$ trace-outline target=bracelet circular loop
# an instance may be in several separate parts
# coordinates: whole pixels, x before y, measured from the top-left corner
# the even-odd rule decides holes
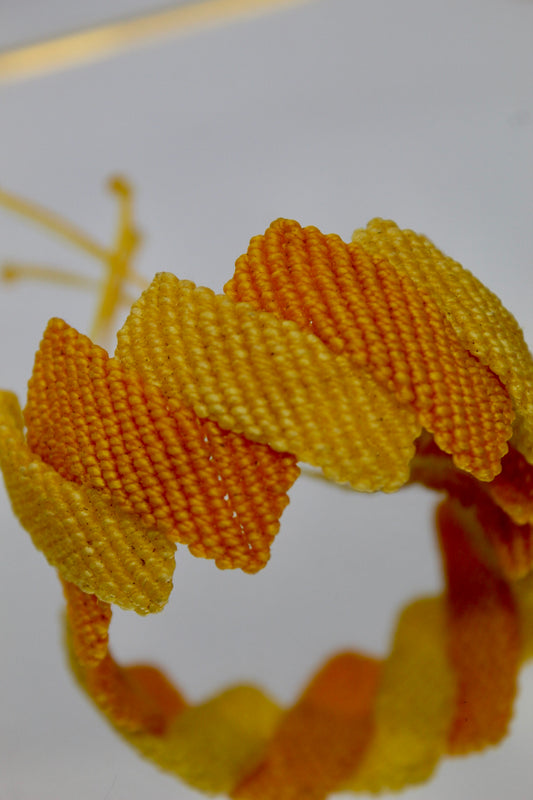
[[[203,791],[224,793],[242,800],[318,800],[337,790],[369,791],[396,790],[428,779],[443,755],[465,754],[496,743],[505,735],[511,718],[519,667],[533,653],[533,361],[517,322],[485,286],[423,236],[377,218],[349,242],[282,218],[252,240],[221,295],[165,272],[158,274],[136,302],[119,333],[113,356],[58,318],[50,321],[37,352],[24,412],[11,392],[0,393],[0,462],[15,514],[62,579],[66,601],[69,659],[81,687],[125,738],[148,758]],[[393,491],[415,481],[442,494],[436,517],[445,583],[443,595],[414,601],[399,616],[389,655],[382,660],[355,652],[338,653],[322,666],[290,709],[283,709],[259,689],[243,684],[193,706],[162,672],[148,665],[119,666],[107,646],[112,604],[144,614],[162,610],[171,592],[176,544],[185,544],[194,555],[212,559],[218,567],[254,573],[266,566],[300,461],[320,468],[325,477],[364,492]],[[130,254],[136,237],[123,237]]]

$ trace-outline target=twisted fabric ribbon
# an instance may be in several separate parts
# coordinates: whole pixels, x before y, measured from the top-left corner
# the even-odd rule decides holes
[[[37,354],[23,415],[13,394],[0,394],[0,460],[14,512],[64,581],[70,661],[80,685],[124,737],[146,756],[199,789],[245,800],[318,800],[334,790],[381,791],[427,780],[444,754],[464,754],[497,743],[508,730],[520,664],[533,653],[533,361],[516,321],[481,283],[422,236],[380,219],[355,232],[352,243],[289,220],[276,220],[263,236],[254,237],[221,296],[164,272],[158,275],[134,305],[120,332],[114,357],[59,319],[50,321]],[[436,519],[447,587],[443,596],[415,601],[400,615],[389,656],[382,661],[353,652],[338,654],[320,669],[292,708],[284,710],[254,686],[236,686],[194,707],[155,667],[117,665],[107,646],[112,603],[145,614],[162,609],[170,595],[176,543],[186,544],[194,555],[213,559],[218,567],[255,572],[265,566],[300,461],[315,465],[331,480],[349,483],[356,491],[392,491],[416,481],[444,494]]]

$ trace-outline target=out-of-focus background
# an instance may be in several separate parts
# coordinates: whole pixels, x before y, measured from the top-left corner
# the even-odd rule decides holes
[[[120,171],[136,185],[137,217],[146,239],[137,263],[144,276],[164,269],[219,291],[252,237],[281,215],[346,237],[376,215],[425,233],[489,285],[523,324],[527,340],[533,343],[533,3],[526,0],[314,0],[162,39],[111,58],[18,79],[0,79],[0,186],[31,198],[67,216],[105,244],[114,234],[115,207],[104,186],[108,175]],[[237,680],[254,681],[288,704],[328,654],[347,647],[385,655],[397,612],[415,596],[440,592],[441,578],[432,529],[433,495],[413,488],[392,496],[361,496],[304,476],[295,484],[269,566],[256,577],[220,571],[179,548],[173,595],[167,610],[152,619],[116,612],[112,633],[114,649],[121,660],[150,659],[163,665],[194,702]],[[61,648],[61,594],[56,576],[13,517],[2,488],[0,498],[2,556],[0,568],[0,800],[186,800],[202,796],[143,761],[109,729],[72,683]],[[404,792],[404,800],[523,800],[532,796],[533,669],[525,667],[510,738],[485,755],[443,761],[432,784]],[[59,316],[86,332],[96,300],[89,292],[25,282],[14,287],[0,286],[0,385],[24,396],[36,346],[49,317]],[[1,0],[0,47],[4,49],[159,7],[148,0],[102,0],[85,3],[62,0]],[[98,274],[98,264],[0,208],[0,256]]]

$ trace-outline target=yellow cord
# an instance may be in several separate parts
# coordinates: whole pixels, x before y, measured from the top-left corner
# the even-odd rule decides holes
[[[533,362],[517,322],[485,286],[421,235],[379,219],[355,233],[352,243],[289,220],[275,220],[263,235],[253,238],[221,295],[161,272],[133,305],[120,331],[114,357],[59,319],[51,319],[38,349],[24,412],[13,394],[0,391],[0,463],[15,514],[63,581],[67,610],[67,641],[71,667],[81,687],[122,736],[142,754],[202,791],[227,794],[239,800],[322,800],[333,791],[378,792],[427,781],[444,755],[467,754],[495,744],[506,735],[513,711],[519,668],[533,653]],[[171,593],[176,544],[223,567],[255,573],[267,565],[300,460],[311,464],[329,478],[361,491],[394,490],[415,481],[442,494],[436,517],[445,588],[441,596],[413,601],[399,616],[389,654],[379,659],[356,651],[337,653],[321,667],[291,707],[285,710],[258,688],[239,684],[195,705],[160,671],[148,665],[120,666],[108,648],[112,603],[144,615],[162,609]],[[131,264],[137,245],[129,184],[117,179],[111,185],[119,200],[118,230],[112,249],[89,245],[106,269],[96,320],[98,332],[108,325],[133,273]],[[48,212],[4,193],[4,204],[87,250],[88,238]],[[326,530],[323,546],[334,547],[334,532]]]
[[[93,338],[105,340],[112,326],[113,319],[119,305],[124,303],[132,304],[127,288],[128,283],[143,290],[148,283],[134,270],[133,261],[141,241],[133,219],[131,185],[121,176],[113,176],[109,182],[109,188],[118,200],[118,220],[116,237],[112,247],[104,247],[63,217],[13,193],[0,189],[0,206],[51,232],[71,245],[99,261],[105,269],[100,283],[99,301],[91,332]],[[93,280],[56,268],[32,264],[24,264],[10,260],[3,263],[0,277],[5,283],[21,279],[34,279],[82,287],[94,285]]]

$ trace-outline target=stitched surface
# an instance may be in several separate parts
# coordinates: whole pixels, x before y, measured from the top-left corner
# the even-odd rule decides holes
[[[50,321],[37,355],[25,413],[30,448],[65,478],[100,491],[144,523],[161,531],[173,540],[188,545],[193,554],[214,559],[219,567],[240,567],[249,572],[257,571],[268,561],[270,545],[279,527],[279,518],[288,501],[286,492],[299,472],[292,456],[275,453],[267,446],[256,445],[235,434],[221,430],[214,422],[201,419],[174,399],[169,400],[154,386],[146,383],[60,319]]]
[[[0,392],[0,463],[14,512],[31,536],[36,547],[43,551],[51,565],[56,566],[61,577],[75,584],[88,593],[97,593],[101,600],[146,613],[160,610],[166,603],[171,592],[175,545],[158,531],[143,524],[138,516],[126,512],[108,496],[97,490],[68,481],[27,447],[23,436],[21,411],[15,396],[6,392]]]
[[[207,289],[179,279],[169,273],[160,273],[135,305],[119,334],[116,356],[125,365],[159,387],[169,397],[178,396],[200,416],[216,420],[223,428],[241,432],[251,441],[267,442],[277,451],[290,451],[299,460],[321,467],[326,476],[337,481],[347,481],[359,491],[395,490],[407,481],[410,460],[414,453],[414,440],[420,431],[413,411],[400,403],[376,382],[366,370],[352,366],[349,359],[334,354],[316,337],[289,320],[281,320],[269,313],[254,311],[247,303],[236,303]]]
[[[496,377],[465,349],[438,305],[438,299],[383,257],[373,257],[355,243],[347,245],[336,235],[324,235],[315,227],[303,228],[294,221],[278,220],[272,224],[264,235],[252,238],[247,254],[236,261],[235,277],[225,285],[225,292],[233,300],[246,301],[310,330],[335,352],[345,353],[352,363],[368,368],[373,377],[401,401],[413,407],[422,426],[431,433],[442,450],[453,454],[456,465],[484,480],[490,480],[497,474],[501,457],[507,450],[512,412],[507,393]]]
[[[533,567],[532,361],[516,322],[485,287],[421,236],[376,219],[349,244],[288,220],[277,220],[240,258],[222,296],[166,273],[159,274],[136,303],[119,335],[114,358],[60,320],[51,320],[38,351],[23,421],[16,397],[0,393],[0,461],[14,510],[64,582],[70,662],[81,686],[122,735],[144,755],[203,791],[228,794],[240,800],[318,800],[339,789],[378,792],[428,780],[442,756],[476,751],[502,740],[511,719],[519,665],[533,654]],[[400,614],[389,655],[382,660],[355,652],[340,653],[323,665],[293,706],[285,711],[257,688],[239,685],[193,707],[160,671],[146,665],[121,667],[107,648],[112,602],[145,613],[163,608],[170,592],[176,540],[222,567],[239,567],[252,573],[265,565],[291,485],[298,475],[297,460],[319,466],[328,477],[364,491],[393,490],[416,481],[447,495],[436,514],[447,589],[441,597],[417,599]]]
[[[512,399],[516,415],[514,430],[514,443],[529,462],[533,462],[533,358],[524,340],[523,333],[513,316],[505,309],[500,300],[471,273],[451,258],[445,255],[426,237],[409,230],[402,230],[392,221],[376,219],[369,223],[366,229],[359,229],[354,232],[353,241],[372,257],[386,259],[398,273],[408,275],[416,285],[431,294],[441,310],[441,316],[449,322],[465,348],[498,375]]]

